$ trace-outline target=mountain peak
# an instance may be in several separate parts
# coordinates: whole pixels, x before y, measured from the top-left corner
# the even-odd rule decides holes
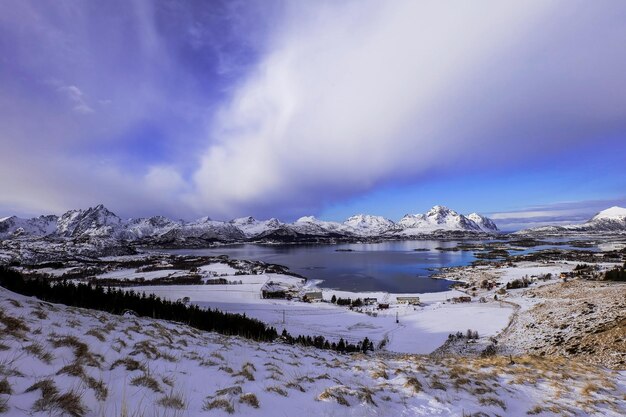
[[[313,222],[317,222],[317,219],[313,216],[303,216],[296,220],[296,223],[309,222],[309,223]]]
[[[591,220],[606,219],[621,219],[626,217],[626,208],[620,207],[618,206],[614,206],[607,209],[601,211],[594,216]]]

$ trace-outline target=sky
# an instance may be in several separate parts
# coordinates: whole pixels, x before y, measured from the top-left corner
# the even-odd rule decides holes
[[[247,215],[289,221],[308,214],[327,220],[342,220],[355,213],[382,215],[396,221],[406,213],[420,213],[439,203],[463,213],[477,212],[491,216],[501,228],[514,230],[531,225],[578,222],[609,206],[626,204],[626,3],[622,1],[392,1],[300,1],[258,0],[236,1],[113,0],[105,2],[4,0],[0,17],[0,215],[32,216],[103,204],[124,218],[157,215],[188,219],[204,216],[224,220]]]

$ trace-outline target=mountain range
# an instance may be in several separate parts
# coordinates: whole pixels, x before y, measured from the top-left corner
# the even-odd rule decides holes
[[[622,233],[626,232],[626,208],[613,206],[598,213],[586,222],[580,224],[576,224],[555,226],[545,226],[527,229],[516,232],[515,234],[534,235],[557,235],[595,233]]]
[[[257,220],[252,217],[239,218],[228,221],[216,221],[206,217],[190,222],[169,219],[161,216],[123,220],[101,204],[84,210],[71,210],[60,216],[50,215],[26,219],[13,216],[0,219],[0,240],[45,238],[51,240],[70,240],[75,241],[110,240],[151,244],[174,245],[199,244],[217,242],[243,242],[250,241],[273,242],[290,242],[328,240],[352,240],[372,238],[407,238],[445,233],[498,234],[498,229],[493,220],[475,213],[466,216],[443,206],[435,206],[425,214],[407,214],[397,223],[383,217],[363,214],[355,215],[342,222],[321,221],[312,216],[302,217],[292,223],[284,223],[276,219]]]

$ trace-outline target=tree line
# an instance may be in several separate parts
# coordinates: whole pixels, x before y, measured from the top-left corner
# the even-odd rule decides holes
[[[32,296],[45,301],[106,312],[119,315],[129,310],[142,317],[148,317],[181,323],[197,329],[232,336],[239,336],[257,341],[268,342],[277,340],[279,336],[275,328],[267,325],[262,321],[248,317],[244,314],[228,313],[213,309],[206,309],[193,305],[187,305],[180,301],[169,301],[154,295],[119,289],[91,283],[76,283],[65,280],[52,284],[44,278],[36,277],[25,279],[21,273],[6,267],[0,267],[0,286],[17,293],[27,296]],[[367,338],[356,344],[348,343],[342,339],[337,343],[328,341],[322,336],[301,336],[294,337],[284,330],[280,338],[287,343],[333,350],[341,352],[365,352],[373,349],[373,344]]]

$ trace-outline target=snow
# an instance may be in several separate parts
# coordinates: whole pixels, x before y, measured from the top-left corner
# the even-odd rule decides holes
[[[199,268],[200,272],[204,275],[226,276],[233,275],[238,271],[227,264],[223,263],[214,263],[212,264],[205,265]]]
[[[475,302],[468,304],[453,304],[445,300],[465,294],[458,291],[422,294],[355,293],[322,289],[324,299],[329,301],[332,296],[352,299],[369,297],[377,298],[379,302],[392,302],[389,310],[378,310],[374,307],[362,308],[363,312],[351,311],[347,307],[321,302],[308,303],[274,299],[262,299],[260,293],[262,286],[269,282],[280,282],[297,287],[301,281],[297,278],[279,274],[236,276],[244,283],[239,285],[179,285],[136,287],[135,289],[173,300],[189,297],[193,304],[236,313],[244,313],[265,322],[281,331],[285,327],[291,334],[322,335],[332,340],[337,340],[341,337],[355,342],[367,337],[377,343],[388,337],[387,349],[394,352],[428,354],[444,343],[450,333],[463,332],[469,329],[477,330],[482,337],[494,336],[507,325],[512,309],[509,305],[496,303],[486,304]],[[396,296],[418,295],[424,306],[418,307],[395,304]],[[369,315],[365,311],[376,312],[377,316]],[[400,322],[396,324],[396,312]]]
[[[600,212],[594,216],[592,220],[603,219],[620,219],[626,218],[626,208],[621,207],[617,206],[613,206]]]
[[[135,242],[145,240],[151,243],[157,243],[162,239],[169,244],[173,241],[183,241],[196,238],[229,242],[239,242],[255,238],[282,228],[286,231],[305,235],[324,236],[340,234],[349,237],[376,237],[411,236],[430,233],[441,230],[448,231],[491,232],[496,230],[489,219],[481,217],[478,222],[442,206],[435,206],[427,214],[407,215],[397,223],[380,216],[361,214],[349,218],[342,223],[330,221],[321,221],[312,216],[305,216],[292,223],[285,224],[273,218],[268,220],[259,221],[251,217],[244,217],[225,222],[203,217],[192,222],[174,221],[162,216],[123,220],[105,207],[99,205],[85,210],[71,210],[60,216],[43,216],[31,219],[22,219],[11,217],[0,220],[5,225],[4,232],[0,237],[6,239],[21,237],[39,237],[50,236],[56,238],[85,240],[94,239]]]
[[[128,269],[121,269],[108,272],[95,276],[96,279],[127,279],[132,280],[142,278],[146,280],[150,280],[169,277],[177,277],[189,275],[189,272],[184,270],[168,269],[158,269],[160,270],[142,272],[132,268]]]
[[[14,335],[4,331],[0,332],[3,358],[0,377],[5,379],[13,395],[0,394],[0,403],[7,407],[6,416],[29,415],[40,417],[61,414],[58,410],[36,411],[35,404],[41,396],[40,390],[27,390],[36,382],[50,378],[61,395],[75,389],[85,410],[85,417],[116,416],[177,416],[230,415],[223,409],[203,410],[206,405],[218,400],[231,407],[233,415],[245,417],[262,416],[459,416],[464,414],[525,415],[535,407],[545,407],[544,416],[562,415],[560,410],[574,410],[576,415],[616,417],[625,415],[626,372],[616,372],[590,365],[580,366],[575,362],[536,358],[515,358],[516,365],[508,365],[508,358],[473,359],[456,357],[435,359],[423,356],[359,355],[342,355],[329,351],[275,343],[262,343],[200,331],[175,323],[144,318],[114,316],[106,313],[49,304],[0,289],[0,312],[23,322],[30,329]],[[64,366],[79,363],[73,348],[52,344],[68,336],[85,345],[96,363],[83,363],[80,368],[84,375],[73,376],[62,371]],[[168,396],[180,396],[183,409],[165,408],[159,401]],[[35,344],[51,356],[45,358],[23,348]],[[126,368],[119,360],[135,360],[141,369]],[[156,389],[137,384],[140,377],[151,379]],[[592,381],[603,381],[601,389],[584,391]],[[258,400],[258,409],[243,400],[245,394]],[[98,384],[107,391],[97,396]],[[96,384],[87,384],[87,376]]]

